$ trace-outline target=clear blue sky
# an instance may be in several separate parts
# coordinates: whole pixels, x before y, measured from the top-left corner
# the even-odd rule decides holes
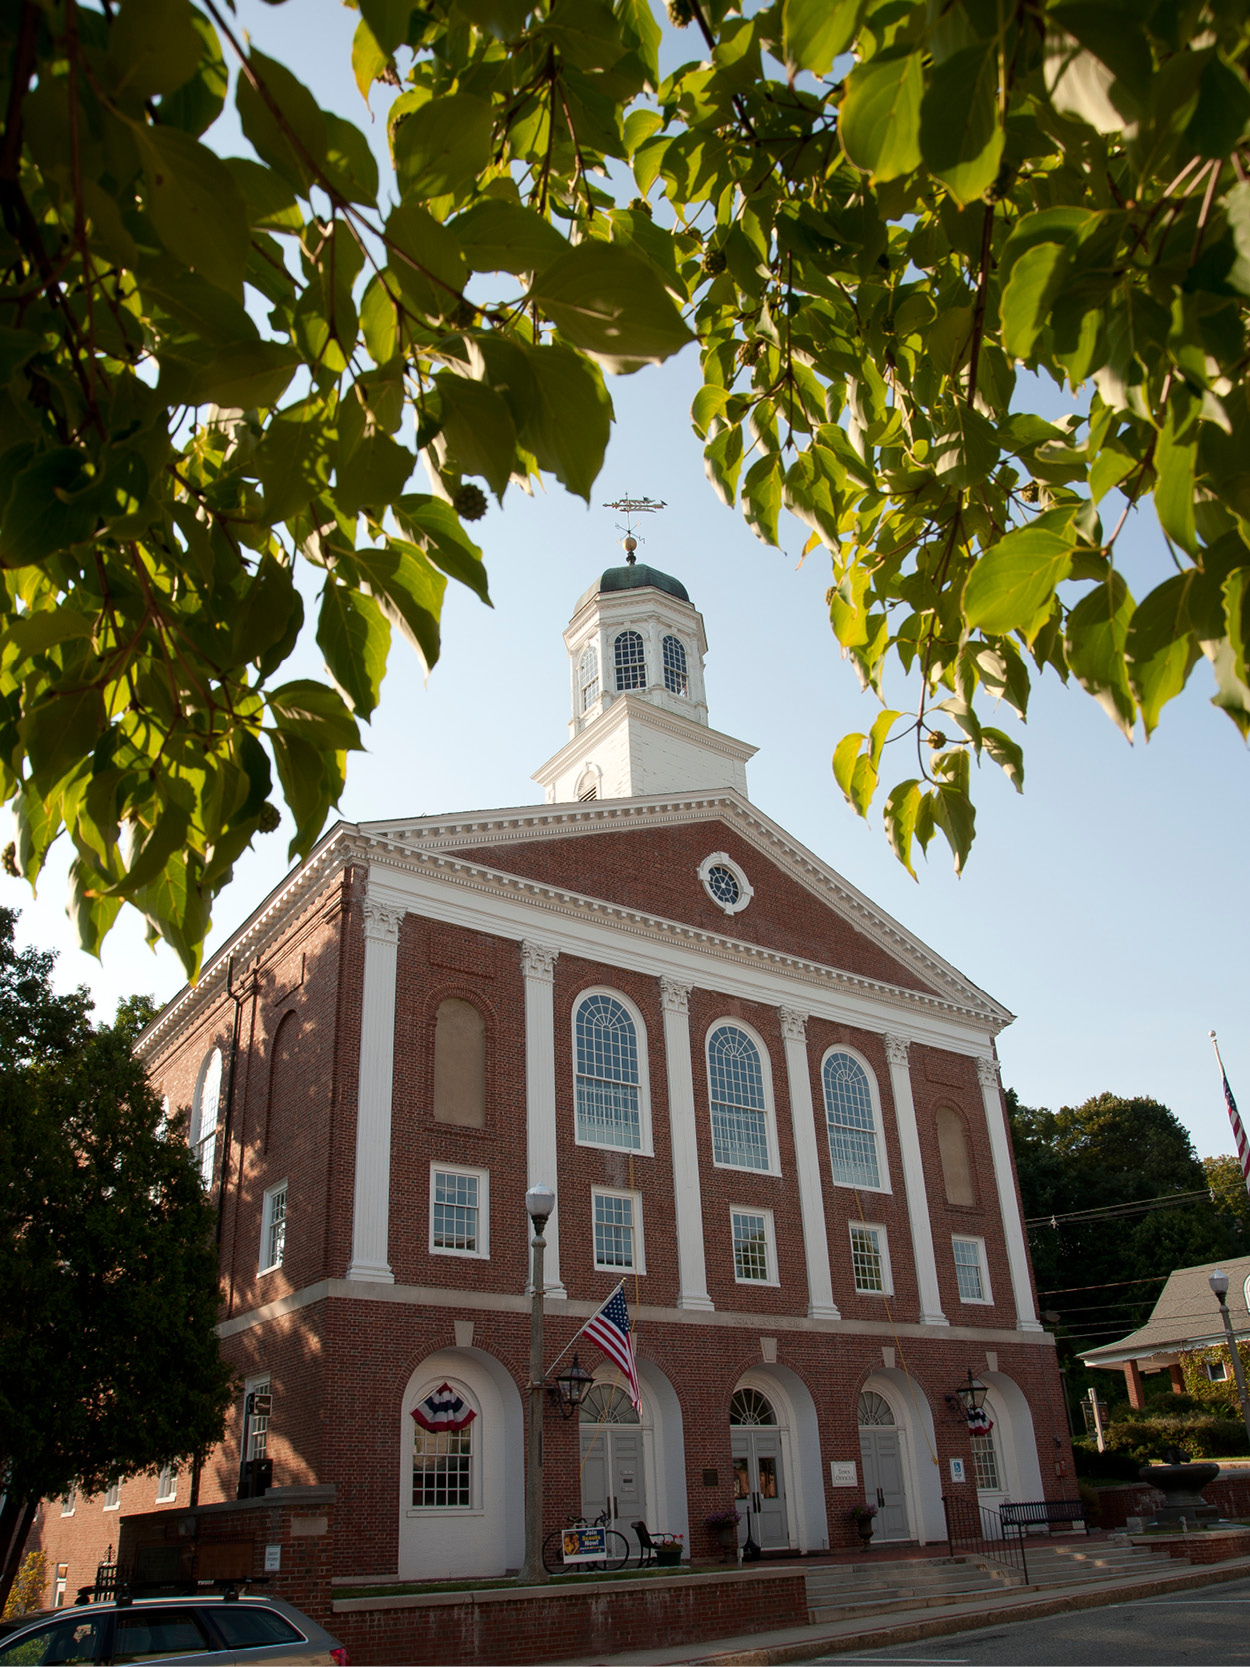
[[[1050,678],[1037,689],[1027,730],[1006,713],[997,720],[1026,745],[1026,794],[1020,799],[992,765],[978,773],[978,838],[964,879],[956,879],[940,835],[916,885],[891,856],[876,816],[867,827],[846,806],[831,776],[830,752],[844,731],[869,728],[877,709],[840,656],[823,606],[829,567],[818,551],[799,566],[805,531],[789,521],[783,553],[765,548],[711,492],[686,414],[700,378],[692,349],[665,367],[610,381],[618,424],[591,510],[554,485],[531,500],[514,491],[480,523],[495,609],[452,587],[444,619],[444,657],[428,681],[402,645],[396,648],[365,755],[353,759],[341,813],[350,820],[532,803],[540,797],[530,773],[567,739],[568,682],[561,632],[579,595],[603,568],[620,560],[615,514],[598,505],[627,491],[668,501],[648,527],[641,557],[682,578],[705,619],[710,647],[707,677],[711,723],[761,748],[748,773],[751,800],[1019,1016],[999,1040],[1005,1080],[1029,1104],[1059,1107],[1103,1090],[1156,1096],[1189,1127],[1200,1156],[1233,1149],[1207,1031],[1217,1029],[1233,1086],[1250,1115],[1250,1040],[1247,1036],[1245,833],[1250,807],[1247,752],[1230,721],[1209,705],[1210,675],[1202,664],[1150,743],[1130,747],[1087,696]],[[147,990],[166,1000],[183,982],[174,956],[146,950],[139,922],[118,924],[99,963],[77,951],[65,912],[64,864],[50,863],[35,903],[24,885],[0,876],[0,901],[22,908],[21,939],[60,950],[59,981],[89,984],[105,1017],[121,995]],[[262,49],[286,60],[328,106],[369,126],[347,62],[355,14],[327,0],[241,1],[238,17]],[[215,911],[211,943],[220,943],[286,872],[286,826],[241,863]],[[1139,598],[1165,572],[1163,547],[1148,517],[1132,529],[1128,581]],[[226,154],[244,146],[225,118],[211,137]],[[303,652],[302,673],[320,674],[315,646]],[[1050,390],[1046,410],[1065,408]],[[370,132],[384,145],[380,118]]]

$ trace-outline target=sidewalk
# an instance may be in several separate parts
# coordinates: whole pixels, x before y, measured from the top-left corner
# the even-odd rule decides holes
[[[578,1658],[587,1667],[668,1667],[668,1663],[715,1667],[762,1667],[767,1664],[805,1661],[819,1656],[854,1650],[860,1652],[1012,1621],[1042,1618],[1049,1615],[1188,1590],[1250,1577],[1250,1557],[1185,1570],[1170,1561],[1139,1576],[1090,1581],[1058,1590],[1035,1587],[1004,1589],[1000,1594],[942,1605],[940,1613],[914,1615],[906,1621],[849,1620],[642,1651]]]

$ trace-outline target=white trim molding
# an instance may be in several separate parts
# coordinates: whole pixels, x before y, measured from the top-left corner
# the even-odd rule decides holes
[[[691,986],[671,977],[660,977],[659,983],[664,1032],[679,1274],[678,1309],[707,1312],[714,1308],[707,1287],[696,1114],[688,1009]]]
[[[992,1056],[977,1056],[976,1065],[988,1131],[1000,1214],[1002,1222],[1018,1330],[1039,1332],[1043,1329],[1037,1317],[1022,1217],[1017,1193],[1005,1112],[1000,1091],[997,1061]]]
[[[527,938],[520,945],[525,1007],[527,1151],[527,1185],[546,1184],[556,1192],[556,1208],[544,1231],[547,1247],[544,1266],[545,1291],[553,1297],[562,1298],[567,1295],[560,1276],[559,1224],[561,1195],[558,1174],[558,1136],[557,1129],[554,1038],[554,966],[560,950],[550,944]]]
[[[809,1317],[835,1319],[841,1318],[833,1293],[824,1199],[806,1040],[807,1013],[798,1009],[783,1006],[780,1010],[794,1145],[807,1276]]]
[[[910,1077],[908,1039],[899,1035],[887,1034],[884,1039],[904,1173],[904,1181],[918,1290],[920,1323],[947,1326],[949,1322],[942,1309],[924,1172]]]
[[[403,902],[371,889],[362,906],[365,945],[358,1086],[352,1253],[347,1279],[392,1284],[395,1278],[388,1259],[395,1012],[399,928],[406,912]]]

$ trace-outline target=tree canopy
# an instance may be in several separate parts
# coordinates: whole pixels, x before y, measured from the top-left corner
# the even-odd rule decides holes
[[[0,570],[0,781],[21,827],[9,864],[33,880],[61,828],[72,838],[74,907],[83,944],[96,949],[124,902],[134,904],[195,972],[213,897],[283,797],[294,817],[293,856],[312,848],[377,699],[394,630],[433,664],[447,579],[488,596],[480,551],[464,528],[508,490],[548,475],[588,499],[613,421],[604,375],[634,372],[697,340],[704,381],[691,410],[713,488],[771,545],[793,515],[831,562],[830,617],[837,643],[883,708],[872,729],[837,741],[833,770],[851,805],[867,815],[892,741],[911,737],[882,802],[886,833],[908,870],[940,829],[962,866],[975,836],[970,761],[986,756],[1022,785],[1020,742],[987,719],[998,702],[1025,717],[1033,679],[1048,668],[1086,689],[1126,733],[1149,732],[1204,657],[1219,707],[1250,733],[1246,310],[1250,287],[1248,0],[772,0],[668,0],[692,58],[662,78],[650,0],[360,0],[352,66],[366,102],[385,85],[391,168],[383,181],[360,128],[323,108],[287,69],[241,40],[217,0],[23,0],[0,17]],[[1135,596],[1119,544],[1128,515],[1151,501],[1176,571]],[[212,137],[232,76],[248,157],[221,158]],[[284,675],[302,631],[314,633],[332,683]],[[1044,421],[1025,370],[1072,393],[1071,415]],[[316,619],[305,621],[297,570],[317,571]],[[419,454],[430,490],[409,490]]]
[[[77,1487],[96,1493],[124,1475],[190,1461],[220,1439],[232,1384],[217,1344],[218,1289],[214,1221],[186,1142],[183,1121],[166,1116],[131,1045],[153,1009],[146,999],[123,1003],[114,1026],[93,1026],[85,991],[59,996],[51,989],[52,955],[14,948],[15,912],[0,908],[0,1359],[0,1490],[5,1496],[0,1518],[0,1609],[17,1565],[25,1533],[13,1533],[39,1500]]]

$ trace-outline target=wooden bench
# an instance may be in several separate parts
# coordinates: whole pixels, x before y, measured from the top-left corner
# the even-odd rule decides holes
[[[1058,1523],[1073,1525],[1077,1520],[1081,1521],[1086,1534],[1090,1532],[1083,1502],[1079,1498],[1074,1500],[1060,1500],[1052,1499],[1024,1502],[1005,1502],[997,1508],[1004,1528],[1014,1528],[1021,1538],[1030,1527],[1045,1526],[1048,1530]]]

